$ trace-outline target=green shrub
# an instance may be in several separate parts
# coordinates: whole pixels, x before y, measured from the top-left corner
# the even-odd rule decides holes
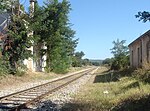
[[[0,59],[0,77],[2,75],[9,74],[9,66],[7,61],[4,61],[1,57]]]
[[[19,70],[16,71],[15,75],[18,76],[23,76],[25,73],[25,71],[19,69]]]
[[[24,65],[22,61],[18,61],[17,65],[18,65],[16,72],[15,71],[14,75],[19,76],[23,76],[25,73],[27,69],[26,65]]]
[[[150,71],[149,71],[145,69],[136,69],[138,70],[134,70],[134,73],[133,71],[132,76],[141,81],[148,83],[150,83]]]
[[[59,74],[63,74],[68,72],[68,64],[63,61],[60,61],[56,63],[55,66],[55,68],[54,66],[52,71]]]
[[[62,74],[67,73],[70,66],[70,64],[67,60],[59,58],[56,60],[51,61],[50,66],[50,67],[47,66],[46,68],[45,66],[46,72],[52,72],[50,71],[57,73],[58,74]]]

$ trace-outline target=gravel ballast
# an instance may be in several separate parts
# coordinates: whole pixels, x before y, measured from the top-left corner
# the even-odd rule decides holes
[[[32,82],[34,81],[29,82],[31,81],[23,82],[21,84],[21,82],[13,84],[13,82],[11,86],[9,85],[8,87],[0,88],[0,97],[5,96],[9,94],[10,94],[20,91],[34,87],[39,85],[47,83],[51,81],[56,80],[63,77],[74,74],[80,72],[81,72],[85,70],[87,70],[88,69],[84,69],[84,70],[82,70],[70,73],[63,76],[58,77],[53,79],[45,80],[39,80]]]
[[[98,67],[97,69],[86,75],[85,75],[77,80],[68,85],[61,89],[58,89],[60,90],[54,92],[48,96],[41,100],[36,103],[29,106],[28,109],[23,109],[20,111],[61,111],[62,107],[66,104],[71,102],[73,99],[72,95],[77,94],[78,92],[82,87],[84,85],[88,82],[93,75],[94,72],[97,71]],[[63,77],[61,77],[50,80],[43,80],[32,82],[28,82],[15,85],[13,85],[10,87],[5,88],[1,90],[0,91],[0,97],[13,93],[24,90],[30,88],[46,83],[57,79],[61,78]],[[68,75],[78,73],[82,71],[84,70],[81,70],[81,71],[73,72],[75,73],[71,73]]]
[[[35,105],[29,106],[29,110],[25,109],[23,110],[26,111],[61,111],[62,108],[65,104],[70,103],[71,103],[71,102],[73,99],[72,95],[77,94],[80,89],[81,91],[82,86],[86,84],[89,80],[90,82],[90,78],[94,75],[93,74],[97,69],[95,70],[89,74],[85,75],[79,79],[75,81],[61,89],[57,90],[59,91],[54,92],[48,96],[43,99]]]

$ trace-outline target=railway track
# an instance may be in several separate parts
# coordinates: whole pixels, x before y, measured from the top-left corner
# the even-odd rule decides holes
[[[83,71],[73,74],[68,75],[64,77],[62,77],[58,79],[54,80],[44,84],[34,87],[21,91],[14,93],[1,97],[0,98],[0,111],[2,110],[3,111],[18,111],[23,108],[27,107],[29,104],[37,102],[46,96],[59,89],[62,88],[67,85],[83,76],[92,72],[95,68],[91,68],[87,69]]]

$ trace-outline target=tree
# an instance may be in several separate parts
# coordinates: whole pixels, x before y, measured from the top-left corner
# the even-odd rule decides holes
[[[114,56],[114,59],[112,63],[111,69],[118,70],[125,68],[129,65],[129,57],[128,52],[129,54],[128,47],[124,45],[125,41],[126,40],[119,41],[119,39],[116,40],[118,41],[113,41],[114,46],[111,50],[111,52]]]
[[[75,48],[78,40],[74,38],[75,31],[71,29],[71,24],[69,23],[69,19],[68,15],[71,9],[70,7],[70,3],[66,0],[64,0],[61,2],[60,2],[57,0],[50,0],[49,2],[45,3],[43,19],[42,18],[43,29],[44,27],[43,39],[47,48],[46,51],[47,58],[46,62],[47,66],[46,67],[47,71],[53,71],[58,73],[58,72],[62,73],[67,71],[67,70],[70,66],[72,62],[72,57],[74,53]]]
[[[23,61],[23,60],[28,58],[30,56],[31,52],[26,48],[30,47],[30,43],[31,45],[29,38],[27,36],[27,30],[25,24],[25,23],[22,19],[22,18],[16,16],[12,16],[11,21],[11,23],[8,28],[8,33],[7,38],[9,42],[5,44],[4,55],[7,55],[8,57],[8,59],[10,63],[11,69],[12,69],[16,70],[18,66],[19,66],[18,61]],[[8,45],[8,49],[7,47]]]
[[[14,4],[12,3],[16,1],[9,0],[5,1],[7,0],[0,0],[0,12],[5,12],[9,10],[10,12],[11,9],[11,5]]]
[[[73,58],[72,66],[75,67],[81,67],[82,65],[82,57],[85,55],[83,51],[79,52],[76,52]]]
[[[113,61],[113,58],[105,58],[107,59],[103,60],[102,64],[105,65],[111,66]]]
[[[44,55],[46,55],[46,49],[43,47],[45,47],[44,36],[43,36],[45,32],[46,28],[46,24],[43,23],[44,9],[44,8],[39,6],[38,3],[38,1],[35,5],[33,15],[31,19],[29,21],[30,25],[29,29],[30,27],[31,32],[33,32],[33,58],[35,62],[34,62],[36,72],[37,71],[42,71],[42,62],[40,61],[44,61],[42,60]]]
[[[91,61],[88,59],[83,59],[82,61],[82,65],[86,66],[91,65],[92,65]]]
[[[126,41],[125,40],[119,41],[119,39],[116,40],[118,41],[113,41],[114,46],[111,50],[110,48],[112,55],[113,53],[114,57],[120,56],[121,55],[125,55],[125,57],[128,53],[128,47],[124,45]]]
[[[139,18],[139,21],[143,21],[144,23],[148,21],[150,21],[150,12],[145,11],[141,12],[138,12],[138,14],[134,16],[137,18]]]
[[[71,29],[71,24],[69,23],[69,19],[68,15],[71,9],[70,7],[70,3],[66,0],[62,0],[62,3],[58,0],[49,0],[45,5],[41,7],[36,4],[35,7],[35,11],[33,14],[32,18],[29,18],[29,14],[26,13],[22,11],[20,13],[21,6],[19,2],[19,0],[9,0],[6,2],[7,1],[2,1],[3,4],[0,4],[0,9],[4,9],[2,8],[5,7],[5,9],[1,11],[8,11],[13,13],[10,17],[10,23],[8,26],[7,34],[8,36],[5,45],[4,49],[3,54],[7,61],[9,61],[11,69],[17,69],[19,61],[21,61],[21,62],[25,59],[32,56],[31,51],[27,49],[33,46],[34,48],[34,53],[33,55],[36,62],[36,65],[39,65],[42,55],[47,55],[46,66],[47,71],[53,71],[59,73],[63,73],[67,71],[67,70],[71,65],[73,60],[74,52],[78,42],[78,39],[74,39],[74,37],[75,31]],[[28,37],[30,31],[34,34],[30,37]],[[11,6],[15,1],[15,8]],[[10,5],[9,9],[6,9],[7,5]],[[45,49],[43,48],[45,45]]]
[[[10,69],[12,73],[16,72],[17,68],[21,66],[23,62],[24,59],[26,59],[31,56],[31,51],[26,48],[28,48],[30,47],[32,43],[31,42],[30,37],[27,36],[28,33],[27,22],[25,19],[25,13],[20,14],[20,10],[17,9],[19,8],[14,8],[17,10],[14,10],[14,14],[10,15],[10,23],[8,24],[7,33],[7,39],[5,41],[3,52],[4,58],[5,56],[6,61],[9,61],[10,65]],[[16,7],[18,7],[17,5]]]
[[[92,65],[96,66],[100,66],[101,64],[98,62],[92,62]]]

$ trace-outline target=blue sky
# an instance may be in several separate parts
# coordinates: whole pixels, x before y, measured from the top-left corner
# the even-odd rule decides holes
[[[150,29],[150,24],[149,22],[145,23],[139,22],[137,18],[135,18],[135,15],[140,11],[150,11],[150,0],[143,0],[145,1],[139,0],[89,0],[70,0],[72,10],[69,15],[71,24],[75,24],[71,27],[76,31],[76,38],[79,38],[79,43],[76,49],[76,51],[82,51],[86,54],[84,58],[95,59],[104,59],[112,56],[110,49],[113,47],[112,41],[117,40],[117,38],[120,40],[126,40],[126,46],[130,43],[145,32]],[[43,4],[41,3],[45,0],[38,0],[39,4]],[[28,0],[26,0],[26,5],[28,4]]]

